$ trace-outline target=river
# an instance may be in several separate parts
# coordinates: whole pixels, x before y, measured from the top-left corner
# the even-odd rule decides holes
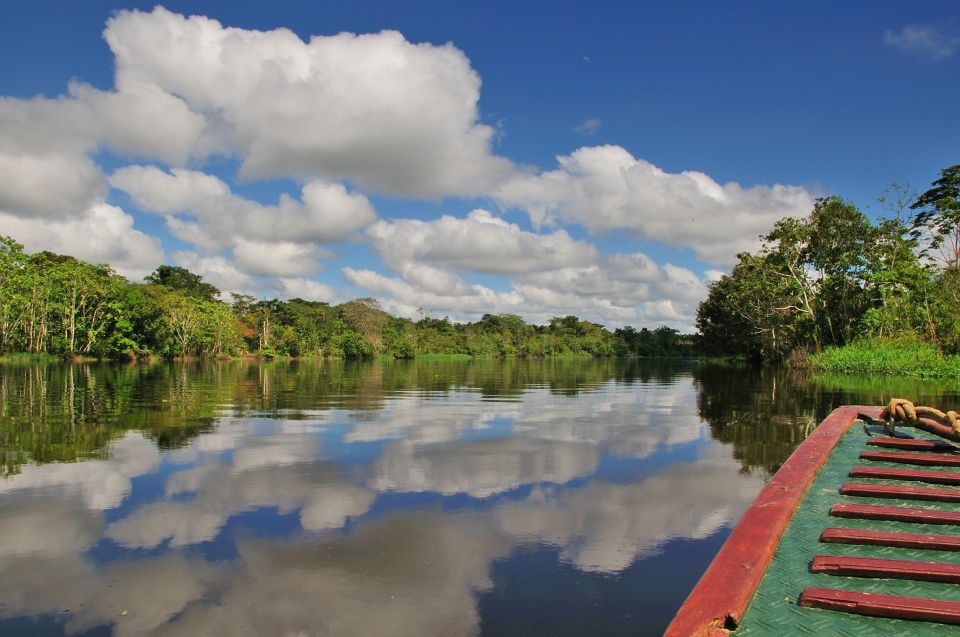
[[[670,361],[557,360],[537,361],[415,361],[358,363],[293,361],[108,365],[0,365],[0,635],[412,635],[659,635],[763,484],[819,421],[839,404],[880,404],[895,395],[943,408],[960,407],[960,383],[817,376],[803,373]]]

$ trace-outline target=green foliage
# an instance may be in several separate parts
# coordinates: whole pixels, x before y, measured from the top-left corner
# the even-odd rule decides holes
[[[960,163],[941,170],[941,178],[933,182],[933,187],[920,195],[910,207],[918,212],[913,221],[913,233],[915,238],[928,240],[927,254],[938,250],[946,267],[960,267]]]
[[[960,356],[943,356],[937,346],[911,339],[877,339],[827,349],[810,357],[810,362],[818,371],[837,373],[881,374],[924,377],[960,377]]]
[[[144,278],[145,282],[156,285],[160,285],[179,292],[187,296],[203,300],[211,301],[217,298],[221,292],[211,284],[202,281],[202,277],[184,268],[174,266],[160,265],[155,272]]]
[[[416,322],[386,313],[373,298],[357,299],[337,306],[295,298],[285,301],[234,294],[232,306],[219,300],[220,291],[186,269],[161,265],[143,284],[132,284],[112,272],[108,266],[88,264],[68,256],[44,252],[28,256],[14,239],[0,238],[0,352],[127,359],[154,356],[169,358],[222,357],[250,352],[263,357],[319,357],[357,359],[384,358],[411,359],[423,356],[509,358],[644,356],[680,356],[695,353],[695,339],[664,326],[654,330],[623,328],[612,333],[602,326],[571,315],[551,319],[547,325],[531,325],[513,314],[486,314],[476,323],[455,323],[450,320],[425,317]]]
[[[948,252],[947,266],[942,272],[922,263],[918,240],[930,237],[930,248],[956,247],[960,236],[960,165],[944,169],[934,188],[921,195],[912,205],[909,191],[894,184],[894,198],[880,200],[888,215],[873,223],[853,205],[837,197],[819,199],[808,219],[782,218],[763,239],[763,247],[757,254],[741,253],[731,273],[710,285],[707,298],[698,307],[697,324],[702,336],[701,349],[709,355],[736,354],[767,360],[800,359],[793,352],[818,352],[825,348],[841,348],[864,339],[927,338],[945,353],[960,352],[960,275],[955,265],[959,251]],[[911,224],[904,218],[909,207],[920,211]]]

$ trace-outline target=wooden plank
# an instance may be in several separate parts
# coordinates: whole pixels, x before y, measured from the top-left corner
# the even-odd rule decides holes
[[[847,503],[836,503],[830,510],[830,516],[849,518],[936,524],[960,524],[960,511],[945,511],[899,507],[870,505]]]
[[[951,551],[960,551],[960,536],[939,534],[911,533],[895,531],[881,531],[875,530],[831,527],[824,530],[819,540],[828,543],[880,546],[902,548]]]
[[[811,573],[824,573],[832,575],[874,578],[889,578],[946,583],[960,583],[960,564],[889,559],[840,556],[819,555],[812,558]]]
[[[947,453],[954,453],[958,450],[955,446],[945,442],[906,438],[878,437],[872,437],[867,440],[868,445],[905,450],[924,451],[939,451]]]
[[[960,502],[960,489],[914,486],[909,486],[863,483],[846,483],[840,487],[840,494],[848,496],[872,497],[944,502]]]
[[[869,466],[859,466],[853,468],[849,473],[849,477],[867,478],[890,479],[925,482],[933,484],[956,485],[960,486],[960,473],[934,470],[924,470],[878,467]]]
[[[794,452],[763,489],[746,512],[699,582],[680,609],[665,633],[666,637],[698,637],[723,634],[736,627],[767,568],[783,532],[814,477],[838,441],[861,412],[878,416],[880,409],[873,407],[848,406],[835,409]]]
[[[866,460],[880,461],[921,465],[934,466],[960,466],[960,454],[935,454],[911,452],[863,451],[859,457]]]
[[[910,597],[814,587],[808,587],[802,592],[798,601],[801,606],[840,611],[875,617],[936,622],[951,624],[960,624],[960,602],[954,601]]]

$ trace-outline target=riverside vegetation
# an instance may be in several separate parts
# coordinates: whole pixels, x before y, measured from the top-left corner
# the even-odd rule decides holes
[[[221,357],[251,354],[267,357],[317,357],[355,359],[382,357],[404,359],[426,355],[451,357],[646,356],[692,355],[695,339],[666,326],[651,330],[627,327],[611,332],[602,326],[571,316],[553,318],[547,325],[529,325],[516,315],[485,315],[476,323],[455,323],[446,318],[424,317],[417,321],[392,316],[380,308],[374,299],[364,298],[337,305],[299,299],[262,301],[242,294],[231,294],[233,303],[222,302],[220,291],[196,274],[179,267],[162,265],[142,283],[133,283],[114,273],[108,265],[96,265],[52,252],[25,253],[22,245],[9,237],[0,237],[0,355],[8,358],[79,357],[130,359],[148,357]]]
[[[712,284],[697,313],[703,351],[712,354],[740,354],[756,360],[786,362],[798,366],[810,365],[825,371],[950,376],[960,376],[960,252],[960,164],[943,169],[939,179],[924,193],[915,197],[908,189],[894,185],[891,196],[880,199],[884,211],[875,222],[852,204],[836,196],[819,199],[807,219],[783,218],[775,224],[758,253],[741,253],[731,273]]]

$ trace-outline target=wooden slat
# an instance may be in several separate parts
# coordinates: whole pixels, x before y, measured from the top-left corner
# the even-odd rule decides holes
[[[819,541],[827,543],[882,546],[901,548],[952,551],[960,551],[960,536],[952,535],[915,533],[847,528],[831,528],[824,529]]]
[[[837,503],[830,509],[830,515],[837,517],[880,520],[911,522],[916,523],[943,524],[960,524],[960,511],[945,511],[887,506],[868,505],[847,503]]]
[[[842,495],[852,496],[886,498],[892,498],[927,501],[948,502],[960,502],[960,489],[945,488],[862,483],[846,483],[839,488]]]
[[[816,587],[808,587],[802,593],[798,601],[801,606],[840,611],[869,616],[909,620],[916,620],[954,624],[960,624],[960,602],[952,601],[860,592]]]
[[[905,480],[925,482],[933,484],[956,485],[960,486],[960,473],[934,470],[924,470],[863,466],[853,467],[849,473],[849,477]]]
[[[880,461],[921,465],[934,466],[960,466],[960,454],[938,454],[907,452],[863,451],[859,457],[866,460]]]
[[[880,437],[873,437],[868,439],[866,444],[880,447],[906,450],[923,451],[939,451],[947,453],[954,453],[958,450],[955,446],[945,442],[906,438]]]
[[[876,578],[890,578],[947,583],[960,583],[960,564],[873,558],[838,556],[818,555],[813,558],[810,572],[844,576]]]

